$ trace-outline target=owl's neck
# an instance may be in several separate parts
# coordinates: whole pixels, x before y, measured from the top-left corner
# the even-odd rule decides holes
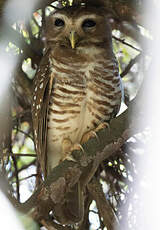
[[[113,54],[109,46],[107,50],[103,45],[96,45],[92,44],[85,47],[86,46],[79,46],[75,49],[68,48],[60,46],[55,46],[52,50],[51,48],[50,57],[52,58],[60,63],[64,63],[65,61],[65,64],[70,63],[89,63],[93,62],[95,63],[97,59],[97,55],[99,60],[100,57],[104,59],[104,58],[109,59],[113,57]]]

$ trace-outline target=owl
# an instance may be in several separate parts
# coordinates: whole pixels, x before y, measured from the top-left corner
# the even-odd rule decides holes
[[[98,129],[103,123],[108,122],[115,116],[119,110],[121,102],[121,84],[117,62],[113,52],[112,45],[111,29],[105,13],[101,9],[94,6],[82,6],[76,7],[68,7],[56,11],[46,18],[46,25],[44,35],[44,45],[45,47],[44,54],[34,80],[34,88],[32,108],[33,125],[35,146],[42,172],[45,178],[48,176],[53,168],[60,164],[61,160],[68,158],[72,148],[76,144],[82,144],[89,139],[91,133]],[[70,214],[70,217],[66,218],[64,213],[59,218],[60,222],[65,223],[72,223],[78,221],[78,215],[74,209],[69,208],[69,200],[68,202],[68,210],[64,212]],[[80,192],[75,188],[75,194],[78,203]],[[83,207],[78,208],[83,210]]]

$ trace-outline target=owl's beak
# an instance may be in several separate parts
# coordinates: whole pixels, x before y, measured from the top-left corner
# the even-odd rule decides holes
[[[69,38],[71,45],[72,49],[74,49],[78,40],[78,35],[75,31],[71,31],[70,34]]]

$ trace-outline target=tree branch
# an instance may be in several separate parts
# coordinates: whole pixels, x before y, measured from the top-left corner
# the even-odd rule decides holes
[[[51,220],[45,220],[43,219],[40,221],[42,225],[46,227],[48,230],[72,230],[72,228],[68,226],[65,226],[65,227],[55,223]]]
[[[103,221],[106,228],[107,226],[107,230],[112,230],[117,229],[115,228],[119,226],[119,224],[118,220],[112,208],[109,203],[106,199],[106,198],[102,189],[102,186],[99,181],[94,178],[87,186],[89,191],[92,196],[93,200],[97,201],[96,202],[97,207],[99,211],[101,217],[103,217]]]
[[[128,74],[128,73],[131,69],[135,63],[139,62],[140,56],[141,58],[141,54],[142,53],[138,54],[135,58],[130,60],[130,61],[122,73],[120,74],[121,78],[122,78]]]

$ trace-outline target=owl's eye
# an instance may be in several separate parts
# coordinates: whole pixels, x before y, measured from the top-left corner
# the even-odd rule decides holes
[[[58,19],[58,17],[55,21],[55,26],[60,27],[64,26],[65,23],[64,22],[62,19]]]
[[[85,28],[90,28],[95,26],[96,24],[97,23],[93,20],[91,19],[87,19],[83,22],[82,27]]]

